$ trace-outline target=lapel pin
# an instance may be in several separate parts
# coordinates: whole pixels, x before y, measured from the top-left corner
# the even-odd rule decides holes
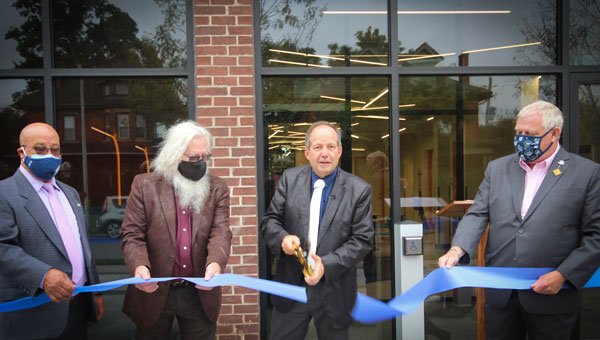
[[[564,165],[564,160],[560,160],[557,162],[558,166],[557,168],[553,170],[553,174],[556,176],[558,176],[562,174],[561,170],[560,169],[561,166]]]

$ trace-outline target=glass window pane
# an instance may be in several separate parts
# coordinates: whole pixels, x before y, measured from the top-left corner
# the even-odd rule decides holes
[[[123,216],[124,204],[134,176],[139,173],[146,172],[144,152],[135,146],[148,149],[150,161],[153,157],[155,149],[162,139],[150,130],[142,139],[136,137],[131,130],[131,118],[141,111],[147,124],[171,126],[175,121],[188,118],[187,99],[187,81],[182,78],[146,78],[142,79],[106,78],[74,79],[56,79],[54,91],[56,95],[57,121],[68,121],[70,116],[74,118],[74,134],[80,141],[67,143],[66,136],[70,134],[59,126],[59,133],[62,139],[63,163],[68,163],[68,177],[59,172],[59,177],[79,191],[87,212],[89,232],[93,240],[99,240],[103,242],[92,242],[92,249],[99,252],[95,259],[100,263],[122,264],[122,254],[118,246],[118,233]],[[126,83],[130,94],[104,96],[104,85],[113,82]],[[120,158],[120,173],[117,172],[116,148],[112,138],[116,138]],[[124,277],[128,275],[126,269],[122,268]],[[119,193],[119,180],[122,186]],[[120,195],[121,205],[117,204]]]
[[[146,127],[146,121],[144,116],[140,114],[136,114],[136,138],[139,139],[146,139],[147,134]]]
[[[99,1],[57,0],[52,2],[54,45],[54,59],[56,67],[110,68],[131,67],[186,67],[186,62],[186,10],[185,0],[163,1],[133,1],[121,0]]]
[[[119,113],[116,115],[117,119],[117,127],[118,137],[122,139],[128,139],[130,138],[129,131],[129,114],[127,113]]]
[[[410,0],[398,0],[398,8],[399,64],[404,67],[419,66],[506,66],[555,65],[557,60],[556,27],[556,1],[514,0],[499,1],[487,0],[434,0],[430,1]]]
[[[451,240],[460,216],[438,216],[436,212],[452,201],[474,198],[488,162],[493,159],[513,153],[514,119],[521,107],[539,99],[556,102],[556,78],[552,76],[438,76],[424,77],[400,77],[400,135],[401,219],[423,223],[424,275],[437,268],[437,259],[449,249]],[[433,336],[443,326],[443,330],[450,333],[447,337],[475,339],[475,327],[466,329],[453,322],[435,321],[440,319],[439,311],[445,309],[445,314],[455,319],[461,317],[476,323],[472,305],[474,290],[467,288],[443,293],[427,299],[425,303],[426,333]]]
[[[304,1],[289,1],[268,0],[260,2],[261,6],[260,10],[262,58],[262,65],[268,67],[339,67],[384,66],[388,65],[387,4],[385,0],[372,0],[367,2],[362,0]]]
[[[570,8],[570,28],[569,35],[570,65],[600,65],[600,2],[595,0],[574,0],[569,2]]]
[[[600,84],[583,84],[578,86],[579,116],[579,154],[596,162],[600,162]]]
[[[75,133],[75,116],[70,115],[66,115],[65,117],[64,115],[64,125],[63,140],[66,141],[75,141],[76,138]]]
[[[43,55],[42,42],[41,19],[41,1],[15,1],[0,1],[0,13],[2,13],[2,18],[0,21],[0,54],[0,69],[27,68],[39,68],[43,66],[42,53]]]
[[[268,77],[263,79],[265,139],[264,145],[266,190],[265,203],[269,204],[280,176],[284,170],[299,165],[308,164],[303,151],[307,129],[310,124],[320,120],[326,120],[337,124],[342,130],[342,155],[339,167],[362,178],[371,184],[373,189],[373,220],[377,236],[374,242],[374,249],[357,265],[359,291],[380,299],[391,299],[391,257],[390,240],[389,139],[381,136],[389,132],[388,77]],[[373,325],[373,331],[385,335],[381,338],[391,338],[391,321]],[[268,278],[273,278],[274,271],[273,258],[268,254]],[[355,335],[358,329],[353,326],[350,333]]]
[[[35,122],[44,121],[44,106],[43,81],[40,79],[0,79],[0,180],[12,176],[19,166],[20,160],[16,150],[19,148],[19,135],[22,128],[31,123]]]

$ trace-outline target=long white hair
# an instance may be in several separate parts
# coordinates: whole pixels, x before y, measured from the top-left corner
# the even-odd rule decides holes
[[[208,174],[209,170],[208,168],[205,176],[198,181],[193,181],[186,178],[179,173],[178,166],[182,159],[184,153],[193,139],[199,137],[206,139],[209,153],[211,151],[212,141],[212,137],[209,131],[194,121],[185,121],[170,127],[166,133],[163,141],[159,146],[159,150],[156,157],[151,164],[153,171],[160,176],[173,184],[175,192],[179,200],[179,204],[183,207],[193,209],[196,213],[200,213],[210,193],[210,180]]]
[[[212,137],[209,131],[194,121],[184,121],[170,127],[165,134],[164,140],[160,143],[157,155],[151,164],[153,171],[168,180],[172,180],[174,174],[178,173],[177,168],[185,151],[193,139],[197,137],[204,137],[207,143],[209,153],[211,151],[212,143]]]

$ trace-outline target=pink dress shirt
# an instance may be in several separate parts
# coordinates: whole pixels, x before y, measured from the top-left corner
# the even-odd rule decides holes
[[[525,180],[525,187],[521,210],[521,219],[525,216],[534,198],[546,175],[548,170],[560,148],[559,144],[554,153],[550,157],[543,161],[536,164],[532,168],[520,158],[519,163],[520,167],[526,172]]]

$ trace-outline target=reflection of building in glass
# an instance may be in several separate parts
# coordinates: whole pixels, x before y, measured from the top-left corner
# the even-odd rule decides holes
[[[154,146],[161,142],[158,133],[164,125],[168,125],[184,116],[187,111],[184,103],[179,100],[179,96],[174,90],[176,81],[169,80],[94,79],[82,80],[60,80],[56,82],[55,93],[57,104],[57,131],[63,137],[62,144],[63,162],[67,162],[81,171],[72,172],[68,182],[79,188],[84,188],[87,182],[87,192],[83,193],[91,206],[101,206],[105,197],[117,195],[117,182],[115,150],[111,139],[90,129],[93,126],[116,136],[120,147],[122,193],[128,193],[130,184],[137,171],[139,164],[145,161],[145,155],[135,148],[135,145],[146,147],[152,155]],[[39,91],[20,95],[20,100],[13,106],[23,111],[28,120],[43,120],[35,116],[40,104]],[[87,173],[82,172],[84,159],[87,163]],[[154,96],[157,92],[161,92],[161,96]],[[82,119],[85,127],[82,132]]]

